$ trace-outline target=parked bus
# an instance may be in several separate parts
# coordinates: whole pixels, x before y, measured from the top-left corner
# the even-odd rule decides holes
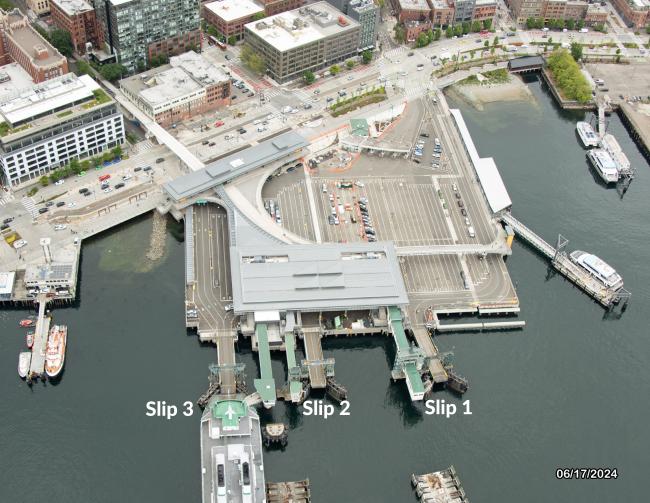
[[[218,46],[221,50],[226,50],[226,44],[222,42],[214,36],[210,35],[209,37],[209,41],[213,44]]]

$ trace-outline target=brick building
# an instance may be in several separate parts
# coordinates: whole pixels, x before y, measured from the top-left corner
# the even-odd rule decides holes
[[[75,52],[81,54],[86,53],[86,43],[91,43],[93,48],[97,49],[103,47],[103,34],[96,17],[94,9],[89,3],[84,0],[51,0],[50,8],[53,22],[56,27],[64,30],[70,33],[73,46]]]
[[[473,11],[472,16],[472,21],[484,21],[489,19],[491,20],[495,17],[497,9],[497,5],[496,0],[476,0]]]
[[[431,12],[431,17],[433,25],[437,27],[453,24],[455,14],[455,10],[453,0],[431,0],[432,11]]]
[[[619,14],[628,25],[636,29],[640,29],[650,24],[650,0],[611,0],[611,2]]]
[[[305,0],[259,0],[264,7],[265,15],[268,16],[272,16],[276,14],[299,8],[305,4]]]
[[[14,61],[21,65],[36,83],[42,82],[68,73],[67,59],[63,56],[53,47],[37,32],[31,26],[27,17],[18,9],[7,12],[0,10],[0,61],[6,63]]]
[[[601,24],[605,24],[607,20],[608,14],[607,10],[603,7],[597,4],[589,4],[585,16],[584,20],[586,25],[593,26]]]
[[[48,14],[50,11],[50,4],[49,0],[27,0],[26,3],[28,8],[33,11],[36,15],[41,16]]]
[[[244,25],[258,18],[265,16],[264,6],[252,0],[220,0],[203,4],[202,9],[203,17],[207,23],[214,26],[221,35],[227,38],[233,36],[239,39],[243,38]]]
[[[120,89],[137,107],[163,127],[169,127],[178,122],[192,117],[230,104],[230,79],[221,69],[197,53],[192,51],[170,58],[171,63],[144,74],[140,74],[120,81]]]

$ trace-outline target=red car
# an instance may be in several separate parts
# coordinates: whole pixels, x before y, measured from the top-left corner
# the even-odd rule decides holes
[[[214,125],[216,126],[214,127],[220,127],[224,125],[224,121],[220,120],[217,120]]]
[[[99,181],[102,182],[109,179],[111,177],[110,174],[106,174],[99,177]]]

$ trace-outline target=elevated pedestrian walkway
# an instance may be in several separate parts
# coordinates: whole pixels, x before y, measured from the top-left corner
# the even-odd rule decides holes
[[[32,355],[28,377],[31,380],[41,377],[44,379],[46,354],[48,337],[50,325],[50,317],[46,315],[46,308],[48,300],[45,294],[39,294],[37,300],[39,307],[38,316],[34,332],[34,340],[32,348]]]
[[[265,323],[257,323],[255,329],[255,333],[257,344],[260,369],[260,378],[254,380],[254,386],[256,390],[260,395],[263,403],[265,407],[269,408],[275,405],[276,399],[276,390],[275,381],[272,374],[272,370],[270,354],[270,349],[268,337],[267,326]]]
[[[286,356],[288,372],[289,389],[291,400],[292,402],[296,403],[300,402],[302,395],[301,370],[296,361],[295,354],[296,345],[294,333],[286,333],[284,338],[285,344]]]
[[[396,344],[397,350],[395,360],[391,374],[393,379],[405,379],[412,401],[421,400],[424,398],[425,391],[420,372],[424,366],[425,360],[424,352],[418,347],[409,343],[404,329],[402,315],[400,308],[392,305],[389,309],[389,325]]]

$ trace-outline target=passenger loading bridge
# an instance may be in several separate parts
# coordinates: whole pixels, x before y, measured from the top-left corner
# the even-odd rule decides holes
[[[407,387],[412,400],[414,401],[423,399],[425,391],[420,372],[426,364],[426,358],[424,352],[416,345],[411,345],[407,339],[403,324],[402,316],[400,308],[392,305],[389,309],[389,321],[392,332],[397,348],[394,365],[391,373],[392,379],[406,379]]]
[[[557,248],[552,246],[509,213],[504,213],[500,216],[504,223],[511,227],[513,231],[550,260],[554,268],[605,307],[611,308],[620,301],[624,301],[623,308],[624,310],[631,295],[631,293],[622,288],[616,290],[606,287],[581,267],[574,263],[567,255],[564,248],[569,241],[559,234]]]

